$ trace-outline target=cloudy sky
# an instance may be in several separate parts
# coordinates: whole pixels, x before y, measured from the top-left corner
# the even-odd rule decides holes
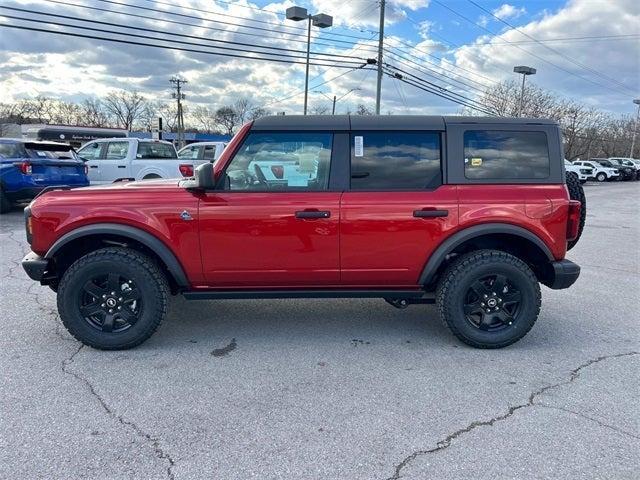
[[[272,111],[301,113],[303,103],[305,23],[286,21],[283,13],[293,2],[192,0],[177,2],[170,0],[3,0],[0,4],[0,102],[43,95],[72,101],[102,95],[115,88],[137,90],[154,100],[171,101],[169,78],[177,74],[189,81],[185,88],[187,107],[201,104],[215,108],[244,96]],[[556,93],[614,113],[633,113],[632,99],[640,97],[640,4],[638,0],[501,1],[479,0],[388,0],[385,33],[387,71],[403,72],[404,79],[423,85],[430,81],[440,92],[451,92],[471,99],[496,81],[515,78],[513,65],[530,65],[538,70],[529,80]],[[358,67],[375,55],[380,6],[374,0],[304,0],[295,4],[334,16],[334,26],[326,29],[313,28],[313,65],[310,72],[310,106],[329,105],[326,97],[347,95],[338,102],[338,114],[361,103],[374,108],[376,72]],[[460,105],[387,76],[383,83],[382,112],[438,114],[457,113]],[[37,29],[121,40],[125,43],[43,32]],[[251,60],[257,56],[286,62]],[[168,47],[157,48],[136,43]]]

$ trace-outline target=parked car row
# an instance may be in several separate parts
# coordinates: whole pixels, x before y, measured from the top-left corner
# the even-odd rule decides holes
[[[129,138],[111,138],[95,140],[87,143],[76,152],[72,146],[66,143],[5,138],[0,140],[0,212],[4,213],[10,210],[14,204],[30,200],[47,187],[67,186],[72,188],[100,184],[106,184],[126,180],[140,180],[191,177],[197,165],[218,159],[226,146],[225,142],[203,142],[189,145],[177,152],[172,143],[158,140]]]
[[[576,174],[581,182],[592,181],[602,182],[609,181],[616,181],[620,180],[625,181],[640,180],[640,160],[631,158],[613,157],[611,158],[596,158],[583,161],[579,160],[571,162],[565,159],[565,168],[568,173]]]

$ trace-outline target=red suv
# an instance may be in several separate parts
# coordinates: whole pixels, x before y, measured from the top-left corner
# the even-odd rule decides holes
[[[380,297],[400,309],[412,303],[436,303],[441,317],[459,339],[478,348],[500,348],[519,340],[533,327],[541,306],[540,282],[554,289],[568,288],[579,276],[579,266],[564,259],[567,248],[577,240],[585,217],[579,201],[572,201],[566,185],[560,133],[556,123],[541,120],[427,116],[279,116],[261,118],[242,127],[217,162],[200,165],[194,178],[120,183],[105,187],[47,191],[25,208],[27,236],[33,250],[22,262],[29,276],[56,291],[60,317],[72,335],[89,346],[102,349],[123,349],[139,345],[154,332],[167,312],[169,294],[182,294],[186,299]],[[572,193],[583,200],[580,184],[570,184]]]

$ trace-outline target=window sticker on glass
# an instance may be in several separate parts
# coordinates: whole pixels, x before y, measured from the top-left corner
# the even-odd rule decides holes
[[[357,157],[363,157],[364,153],[363,142],[363,136],[355,136],[354,139],[354,156]]]
[[[476,157],[472,158],[471,159],[471,166],[481,166],[482,164],[482,158]]]

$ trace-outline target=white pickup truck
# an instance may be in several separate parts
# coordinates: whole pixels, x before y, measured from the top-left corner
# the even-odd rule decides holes
[[[178,158],[175,147],[169,142],[149,139],[127,138],[112,138],[91,141],[78,150],[78,155],[87,161],[89,179],[91,184],[103,184],[126,179],[141,180],[163,178],[179,178],[193,176],[194,163]]]

